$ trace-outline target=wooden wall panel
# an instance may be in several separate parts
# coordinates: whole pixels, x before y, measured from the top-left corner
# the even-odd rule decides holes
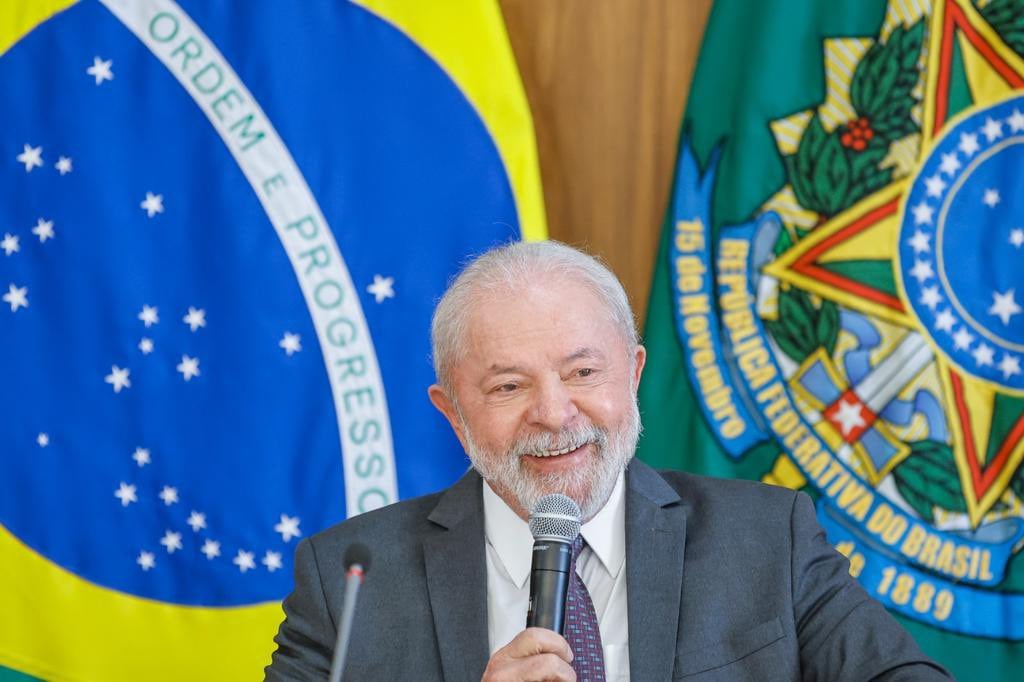
[[[550,235],[556,239],[580,245],[603,257],[624,283],[642,323],[656,251],[671,184],[678,130],[702,35],[712,0],[499,0],[534,117]]]

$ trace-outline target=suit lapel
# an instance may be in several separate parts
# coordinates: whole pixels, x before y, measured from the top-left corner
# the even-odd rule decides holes
[[[479,680],[487,664],[489,652],[487,612],[487,581],[484,542],[484,528],[481,478],[471,470],[445,494],[428,518],[443,529],[424,540],[424,557],[428,591],[445,680]]]
[[[626,533],[628,620],[628,634],[631,680],[666,680],[672,677],[679,622],[686,521],[686,512],[677,493],[651,468],[634,459],[627,472]]]

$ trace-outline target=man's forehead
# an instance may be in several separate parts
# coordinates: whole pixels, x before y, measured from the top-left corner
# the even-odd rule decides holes
[[[556,362],[561,365],[569,364],[582,360],[589,360],[600,361],[606,358],[607,354],[599,348],[591,346],[580,346],[571,352],[562,356],[556,356]],[[528,363],[520,363],[513,360],[499,360],[491,363],[487,368],[487,373],[492,375],[497,374],[507,374],[522,373],[528,371],[530,367]]]

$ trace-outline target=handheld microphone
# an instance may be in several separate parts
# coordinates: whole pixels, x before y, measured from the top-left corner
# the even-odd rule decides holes
[[[543,627],[562,634],[564,628],[567,594],[570,577],[573,543],[579,534],[581,526],[581,510],[575,501],[563,494],[556,493],[542,497],[531,512],[529,519],[529,527],[534,539],[527,627]]]
[[[343,600],[343,605],[338,627],[338,633],[329,678],[330,682],[340,682],[342,672],[344,668],[348,645],[350,640],[358,591],[371,563],[371,557],[369,549],[361,543],[354,543],[347,548],[344,558],[345,574],[345,590]]]

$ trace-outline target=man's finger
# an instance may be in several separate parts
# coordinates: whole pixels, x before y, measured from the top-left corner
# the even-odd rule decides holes
[[[568,642],[560,635],[554,631],[543,628],[528,628],[517,635],[505,648],[508,655],[514,658],[522,658],[547,653],[553,654],[568,663],[572,661],[573,655]]]

